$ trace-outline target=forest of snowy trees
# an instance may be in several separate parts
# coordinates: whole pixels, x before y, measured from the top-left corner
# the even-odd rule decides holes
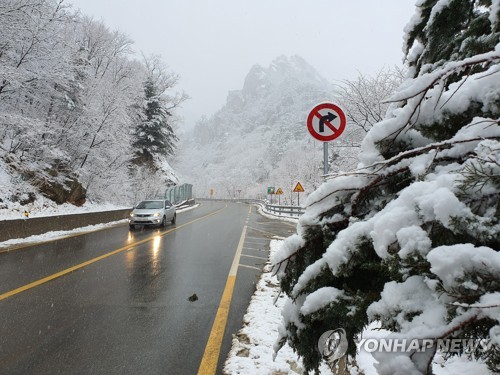
[[[177,75],[169,71],[159,56],[137,57],[132,50],[133,41],[122,32],[109,30],[103,23],[79,14],[60,0],[1,0],[0,5],[0,171],[2,186],[0,204],[6,205],[8,201],[34,205],[37,197],[43,196],[59,204],[66,202],[80,205],[89,200],[128,204],[140,198],[154,195],[177,179],[167,160],[174,152],[176,141],[173,126],[176,120],[175,109],[187,97],[172,90],[178,81]]]

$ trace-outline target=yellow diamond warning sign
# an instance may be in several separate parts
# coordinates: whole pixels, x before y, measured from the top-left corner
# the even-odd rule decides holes
[[[283,194],[283,190],[280,188],[279,187],[275,194],[278,195],[282,195]]]
[[[304,188],[302,186],[300,182],[298,182],[295,187],[293,191],[294,192],[304,192]]]

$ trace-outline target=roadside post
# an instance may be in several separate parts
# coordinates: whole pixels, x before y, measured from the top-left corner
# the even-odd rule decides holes
[[[309,114],[307,120],[307,128],[310,134],[316,139],[323,142],[324,174],[326,176],[329,170],[328,153],[328,142],[332,141],[340,136],[346,128],[346,117],[342,109],[335,104],[326,102],[316,105]]]

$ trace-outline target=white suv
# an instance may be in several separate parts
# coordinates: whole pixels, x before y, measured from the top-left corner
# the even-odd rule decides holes
[[[167,222],[176,223],[176,209],[169,200],[147,200],[141,202],[136,206],[134,208],[130,215],[129,222],[129,228],[134,229],[136,225],[157,225],[164,227]]]

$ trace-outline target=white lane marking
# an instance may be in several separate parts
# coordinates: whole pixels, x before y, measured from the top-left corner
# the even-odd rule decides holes
[[[259,271],[263,271],[261,270],[263,269],[255,267],[242,264],[241,264],[238,266],[251,269]]]
[[[268,258],[256,256],[245,254],[241,254],[241,256],[245,257],[254,258],[262,260],[266,260],[267,262]]]
[[[241,254],[243,249],[243,245],[245,241],[245,237],[247,229],[247,226],[245,225],[242,232],[238,246],[236,253],[234,257],[232,265],[229,274],[229,276],[236,276],[237,272],[238,265],[240,261]]]
[[[247,250],[262,251],[260,252],[265,251],[269,251],[261,248],[259,248],[243,247],[243,249]]]

